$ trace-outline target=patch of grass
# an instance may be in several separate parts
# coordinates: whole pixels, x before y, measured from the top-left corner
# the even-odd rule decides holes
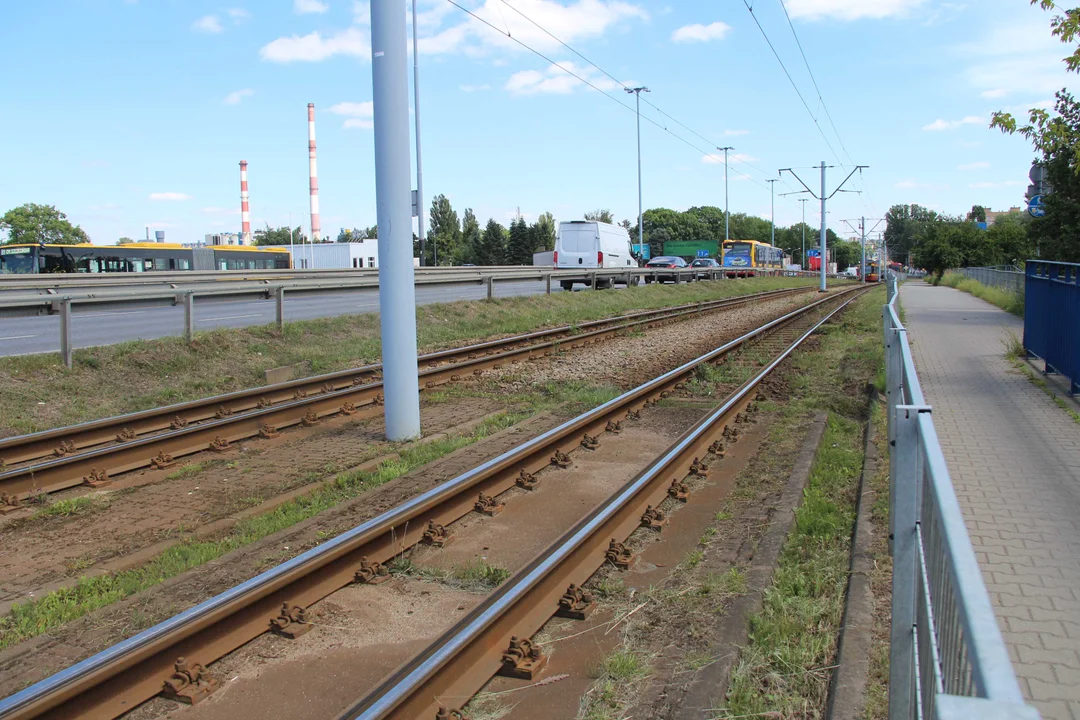
[[[470,720],[500,720],[505,717],[514,709],[515,705],[508,704],[494,694],[482,692],[472,699],[463,710]]]
[[[266,369],[307,362],[313,375],[379,361],[381,350],[378,314],[371,313],[288,323],[283,334],[273,325],[201,331],[190,345],[179,338],[145,340],[76,350],[73,370],[63,368],[58,353],[0,358],[0,435],[28,433],[264,385]],[[769,290],[809,285],[810,281],[793,278],[758,278],[739,281],[641,287],[631,292],[584,292],[423,305],[416,308],[419,349],[428,352],[474,341],[523,333],[563,324],[578,324],[637,310],[654,309]]]
[[[1053,390],[1045,380],[1034,372],[1030,368],[1023,359],[1024,355],[1022,349],[1019,355],[1013,354],[1007,343],[1007,357],[1015,368],[1025,375],[1032,384],[1041,389],[1051,398],[1053,402],[1076,422],[1080,425],[1080,414]]]
[[[99,495],[87,495],[78,497],[60,500],[53,502],[47,502],[44,506],[33,513],[30,519],[37,519],[57,517],[71,517],[77,515],[83,515],[102,510],[108,507],[109,503],[108,499]]]
[[[213,461],[204,461],[196,463],[186,464],[166,475],[166,480],[175,480],[188,478],[197,475],[210,467]]]
[[[869,669],[866,690],[866,702],[863,716],[865,720],[888,720],[888,687],[890,639],[892,560],[888,548],[889,518],[889,447],[887,437],[887,421],[884,406],[876,404],[872,419],[876,431],[875,444],[878,451],[878,471],[869,479],[870,489],[875,495],[870,517],[873,536],[871,551],[874,561],[874,568],[871,574],[871,592],[874,607]]]
[[[704,551],[700,549],[696,549],[689,552],[682,562],[680,563],[679,567],[683,569],[692,569],[698,566],[705,557]]]
[[[1025,300],[1024,295],[999,288],[985,285],[975,280],[970,279],[959,273],[947,272],[942,276],[939,284],[954,288],[973,295],[1002,309],[1012,314],[1023,317]]]
[[[374,470],[343,473],[326,486],[283,504],[269,512],[246,519],[237,524],[229,534],[220,540],[183,542],[168,548],[141,567],[124,572],[80,579],[76,585],[51,592],[33,601],[14,605],[9,615],[0,619],[0,650],[54,629],[66,623],[266,537],[344,502],[437,459],[519,422],[526,414],[502,413],[486,420],[471,433],[403,447],[399,452],[400,458],[382,463]],[[495,577],[494,570],[487,577]]]
[[[470,561],[464,564],[448,568],[436,568],[418,565],[404,555],[400,555],[389,564],[388,568],[392,574],[411,576],[419,579],[438,583],[469,592],[487,592],[497,587],[510,577],[510,570],[490,564],[480,559]]]
[[[822,717],[830,675],[826,668],[831,664],[843,611],[849,559],[850,532],[854,521],[855,493],[862,464],[862,425],[855,421],[832,414],[801,506],[796,513],[796,528],[785,544],[772,586],[765,591],[763,610],[751,619],[749,642],[733,672],[722,717],[743,717],[773,712],[777,718]]]
[[[648,658],[641,653],[622,646],[601,660],[589,673],[597,680],[582,699],[578,717],[584,720],[618,720],[623,717],[621,710],[625,707],[628,698],[633,696],[637,688],[649,675],[651,671]]]

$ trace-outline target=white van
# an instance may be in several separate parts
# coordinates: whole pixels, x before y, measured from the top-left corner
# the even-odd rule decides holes
[[[637,268],[637,263],[631,253],[630,237],[626,229],[620,226],[594,221],[561,221],[555,246],[554,261],[556,269],[563,270],[579,269],[584,270],[627,268]],[[565,291],[573,288],[574,280],[565,280],[560,283]],[[606,280],[603,286],[612,287],[614,280]],[[625,282],[625,278],[620,278],[619,282]]]

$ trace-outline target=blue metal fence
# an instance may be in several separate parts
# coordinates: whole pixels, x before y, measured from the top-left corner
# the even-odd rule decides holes
[[[897,277],[887,276],[889,302],[883,308],[890,457],[890,533],[893,562],[889,694],[889,720],[1038,720],[1039,712],[1024,703],[1004,642],[1000,633],[935,430],[932,413],[919,384],[905,328],[897,315]]]
[[[1026,262],[1024,337],[1024,347],[1027,352],[1043,360],[1046,372],[1058,372],[1069,379],[1071,394],[1080,393],[1080,264],[1032,260]]]

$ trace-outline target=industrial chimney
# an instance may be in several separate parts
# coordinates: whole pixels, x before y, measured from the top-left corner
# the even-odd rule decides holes
[[[308,103],[309,165],[310,209],[311,227],[311,243],[320,242],[321,228],[319,214],[318,187],[316,156],[315,117],[314,103]]]
[[[246,245],[251,245],[251,235],[247,170],[247,160],[240,161],[241,197],[242,229],[241,244]]]

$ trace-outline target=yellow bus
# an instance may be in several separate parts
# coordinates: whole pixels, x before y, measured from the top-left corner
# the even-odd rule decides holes
[[[783,250],[766,243],[754,240],[728,240],[723,243],[723,253],[722,264],[728,278],[752,276],[763,270],[783,270],[784,254]]]

